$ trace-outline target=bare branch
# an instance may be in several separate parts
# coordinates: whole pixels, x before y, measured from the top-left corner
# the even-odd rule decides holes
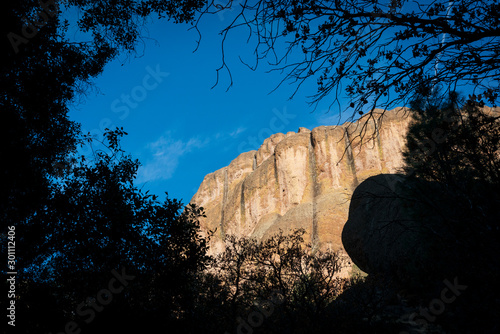
[[[438,83],[449,87],[471,86],[487,93],[488,103],[497,104],[500,91],[500,16],[497,9],[498,2],[490,0],[475,1],[463,0],[450,2],[442,0],[424,1],[401,1],[397,2],[362,0],[332,1],[299,0],[261,1],[245,1],[237,6],[231,0],[224,8],[211,2],[200,17],[232,8],[237,10],[235,18],[222,32],[222,44],[223,54],[227,33],[243,23],[236,23],[236,19],[241,18],[249,29],[248,41],[254,43],[255,65],[251,66],[240,58],[241,62],[253,70],[258,67],[260,60],[266,59],[273,70],[285,74],[273,91],[286,81],[295,85],[291,98],[295,96],[301,86],[308,80],[316,79],[318,87],[317,92],[310,96],[309,105],[316,108],[319,102],[327,98],[332,100],[330,107],[336,104],[341,112],[351,112],[351,121],[360,113],[370,113],[375,107],[386,109],[399,105],[407,105],[417,91],[431,87]],[[217,70],[229,69],[223,56],[221,66]],[[351,101],[347,107],[340,102],[345,96]]]

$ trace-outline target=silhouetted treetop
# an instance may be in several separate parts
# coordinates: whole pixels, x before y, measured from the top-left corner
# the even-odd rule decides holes
[[[66,156],[76,150],[79,125],[68,118],[68,104],[86,93],[94,78],[102,72],[105,65],[123,51],[133,52],[137,46],[147,18],[153,15],[170,19],[176,22],[186,22],[192,19],[196,9],[203,5],[201,1],[94,1],[68,0],[64,1],[44,0],[19,0],[5,3],[2,10],[1,45],[4,55],[0,67],[0,130],[3,144],[0,153],[7,161],[2,167],[0,174],[6,183],[0,195],[0,216],[6,224],[20,222],[35,211],[49,192],[49,178],[58,175],[66,164]]]
[[[430,180],[442,182],[455,187],[464,182],[475,182],[479,181],[500,186],[500,113],[474,101],[464,99],[452,91],[448,99],[441,99],[437,91],[431,96],[417,98],[411,105],[413,121],[410,125],[407,137],[407,144],[403,154],[407,173]]]

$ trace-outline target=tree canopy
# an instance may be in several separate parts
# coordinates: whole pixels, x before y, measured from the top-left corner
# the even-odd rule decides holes
[[[407,174],[414,174],[428,180],[446,183],[451,187],[459,187],[465,181],[479,181],[500,186],[500,158],[498,154],[500,150],[500,114],[473,101],[462,98],[456,93],[452,92],[447,100],[436,97],[439,93],[435,92],[433,96],[417,99],[410,104],[413,117],[407,136],[407,143],[403,153]]]
[[[110,307],[109,319],[103,322],[112,326],[114,309],[118,318],[152,306],[174,314],[190,300],[181,296],[191,286],[194,273],[204,265],[205,241],[198,237],[197,219],[203,212],[189,205],[184,212],[182,202],[168,199],[161,204],[151,195],[142,193],[133,183],[139,163],[120,150],[119,138],[126,133],[122,130],[108,131],[104,139],[104,150],[96,151],[90,160],[76,155],[79,144],[92,144],[96,141],[80,133],[80,125],[68,118],[69,105],[84,97],[94,78],[102,72],[104,67],[121,52],[134,52],[140,40],[144,19],[154,14],[180,22],[189,20],[200,3],[195,1],[51,1],[24,0],[6,3],[2,11],[2,49],[5,53],[0,66],[0,132],[3,140],[1,174],[4,181],[0,196],[0,214],[3,235],[9,226],[16,228],[16,250],[18,330],[28,333],[38,333],[64,329],[65,324],[75,319],[75,307],[107,284],[112,270],[124,270],[132,275],[142,273],[135,281],[135,289],[115,298],[126,302]],[[68,11],[72,8],[81,12],[77,26],[71,26]],[[96,320],[88,332],[109,332],[110,328]],[[77,30],[83,37],[80,41],[73,38]],[[140,324],[136,317],[131,317],[131,323]],[[7,241],[0,247],[6,251]],[[6,297],[0,301],[5,306]]]
[[[182,322],[185,317],[178,314],[192,307],[193,291],[197,274],[205,268],[208,262],[206,240],[199,235],[198,218],[203,214],[201,209],[191,205],[184,208],[181,202],[167,198],[163,204],[159,202],[156,195],[141,192],[133,183],[139,163],[121,150],[119,142],[125,131],[119,129],[105,133],[106,150],[96,150],[93,162],[81,157],[74,161],[71,168],[65,171],[66,175],[51,185],[50,194],[36,214],[25,222],[17,224],[21,241],[17,258],[19,288],[18,308],[19,318],[32,321],[19,321],[17,327],[26,333],[37,333],[63,330],[65,323],[72,321],[86,332],[106,333],[117,326],[115,322],[121,317],[128,315],[127,320],[119,322],[121,327],[130,330],[127,326],[147,327],[140,319],[148,315],[170,314],[163,321],[164,327],[173,321]],[[110,297],[118,301],[106,308],[106,316],[93,315],[83,303],[107,286],[114,270],[134,279],[126,293]],[[44,309],[49,309],[52,316],[46,314]],[[108,305],[101,301],[102,306]],[[95,307],[99,313],[100,307]]]
[[[9,158],[9,162],[2,165],[2,176],[6,183],[0,195],[0,209],[2,221],[15,223],[24,220],[40,203],[41,199],[47,196],[49,182],[46,178],[56,175],[65,163],[65,156],[76,148],[80,126],[68,118],[68,104],[82,98],[94,78],[101,73],[105,65],[121,52],[133,52],[140,41],[142,29],[146,18],[154,14],[180,23],[192,20],[195,10],[202,5],[202,1],[84,1],[24,0],[6,3],[2,11],[2,49],[6,53],[0,66],[1,85],[0,112],[0,130],[4,144],[0,150],[1,155]],[[79,11],[80,19],[66,15],[70,9]],[[80,41],[72,38],[78,30],[83,37]]]
[[[256,62],[248,67],[256,68],[261,60],[269,61],[274,71],[285,73],[279,85],[287,80],[295,83],[297,89],[307,80],[316,79],[317,91],[309,101],[313,105],[325,98],[331,105],[338,104],[340,111],[351,111],[353,116],[357,113],[369,112],[375,107],[382,108],[405,105],[418,93],[431,90],[437,82],[454,91],[465,85],[470,85],[478,98],[492,104],[498,102],[500,69],[500,2],[496,0],[424,1],[390,0],[348,0],[321,1],[317,0],[239,1],[230,0],[223,3],[211,0],[200,17],[232,9],[234,19],[222,30],[222,53],[226,47],[226,36],[238,28],[248,28],[249,42],[254,46]],[[343,95],[350,99],[349,106],[343,106],[340,99]],[[221,68],[230,71],[223,56]]]
[[[500,187],[500,114],[498,108],[492,109],[471,100],[466,100],[453,91],[447,99],[441,99],[437,90],[432,96],[419,98],[411,103],[412,119],[408,130],[406,147],[403,151],[404,169],[406,175],[440,184],[445,191],[441,196],[450,200],[449,207],[453,207],[457,216],[453,219],[447,215],[442,221],[449,220],[462,235],[461,240],[475,236],[474,245],[498,245],[499,217],[498,211]],[[484,254],[496,254],[496,252],[482,250]],[[476,258],[486,258],[488,255],[481,255]]]

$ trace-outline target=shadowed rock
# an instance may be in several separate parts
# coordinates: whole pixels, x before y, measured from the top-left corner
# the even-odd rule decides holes
[[[460,265],[467,262],[466,258],[473,244],[469,238],[473,233],[474,226],[469,226],[461,218],[461,211],[454,202],[453,194],[449,192],[445,186],[436,182],[429,182],[396,174],[382,174],[369,178],[360,184],[353,193],[349,210],[349,217],[342,231],[342,241],[345,249],[355,264],[368,274],[388,276],[406,284],[410,284],[442,279],[456,274]]]

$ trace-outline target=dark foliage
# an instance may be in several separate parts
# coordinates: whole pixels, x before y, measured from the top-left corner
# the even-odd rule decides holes
[[[407,175],[432,181],[440,187],[440,193],[413,194],[423,202],[427,203],[430,210],[441,214],[441,224],[445,224],[450,232],[446,237],[448,244],[452,241],[453,247],[448,251],[456,255],[455,274],[468,286],[468,290],[458,302],[450,306],[453,311],[443,318],[443,325],[452,332],[458,331],[470,333],[491,330],[497,326],[494,314],[500,310],[499,290],[496,282],[500,277],[500,263],[497,255],[500,251],[500,176],[500,113],[476,102],[476,97],[465,101],[457,94],[452,92],[447,100],[440,99],[437,95],[423,95],[412,103],[413,119],[407,138],[407,149],[403,152]],[[437,201],[444,207],[436,207]],[[414,215],[423,215],[420,211]]]
[[[109,153],[101,150],[95,152],[95,161],[89,162],[82,158],[73,166],[66,177],[53,185],[52,191],[43,208],[29,220],[29,226],[37,226],[36,238],[29,246],[29,266],[20,272],[19,277],[22,293],[18,302],[21,312],[18,316],[32,321],[17,325],[27,333],[41,333],[49,330],[62,331],[67,322],[74,321],[87,333],[107,332],[117,326],[116,321],[120,318],[119,326],[143,326],[142,317],[154,315],[157,319],[148,321],[166,326],[174,321],[178,322],[187,317],[184,313],[193,306],[193,290],[197,273],[206,266],[206,242],[199,235],[198,217],[203,214],[201,210],[191,205],[183,209],[182,203],[167,198],[164,203],[159,203],[154,195],[144,194],[132,185],[138,166],[138,162],[123,154],[119,147],[119,137],[124,134],[122,130],[106,132]],[[112,270],[134,276],[122,292],[112,295],[113,302],[93,319],[82,309],[84,316],[78,312],[78,306],[103,289],[109,289],[109,282],[114,276]],[[51,309],[50,321],[47,317],[46,309]]]
[[[498,237],[499,222],[498,208],[500,204],[500,136],[500,114],[472,100],[462,101],[456,93],[451,93],[449,99],[443,101],[435,96],[423,97],[412,104],[413,120],[408,133],[406,150],[402,153],[406,164],[405,170],[408,175],[438,182],[443,185],[456,209],[456,220],[463,223],[463,228],[481,231],[481,238]]]
[[[75,307],[108,285],[113,270],[125,270],[138,278],[131,291],[115,296],[115,300],[104,312],[111,317],[96,317],[86,332],[96,332],[124,316],[130,315],[129,323],[140,324],[140,310],[160,306],[174,314],[189,301],[181,294],[190,286],[192,273],[203,267],[205,245],[198,235],[197,218],[202,211],[189,205],[181,215],[182,203],[169,199],[160,204],[151,195],[143,194],[132,184],[138,164],[119,149],[119,137],[124,134],[122,130],[108,132],[106,139],[109,152],[97,151],[91,162],[75,156],[76,148],[87,139],[80,134],[79,124],[68,119],[68,105],[77,101],[87,92],[91,82],[119,52],[133,52],[140,40],[142,25],[147,17],[155,14],[179,22],[191,21],[195,10],[203,4],[199,1],[56,1],[23,0],[5,3],[2,9],[1,31],[4,56],[0,65],[0,131],[3,144],[0,153],[3,158],[0,174],[3,180],[0,195],[0,216],[3,235],[9,226],[16,226],[16,268],[18,272],[18,331],[40,333],[52,330],[63,331],[66,323],[76,317]],[[72,40],[74,29],[62,15],[67,8],[78,9],[81,15],[77,29],[87,34],[84,41]]]
[[[204,284],[208,284],[210,288],[202,289],[210,292],[202,296],[198,303],[201,313],[211,318],[219,319],[216,323],[204,327],[205,332],[233,332],[253,330],[263,333],[292,333],[323,332],[330,330],[329,307],[342,292],[352,284],[353,280],[339,277],[340,271],[348,265],[347,260],[340,253],[331,251],[314,253],[310,245],[306,245],[303,238],[304,230],[296,230],[287,235],[280,233],[263,242],[257,242],[252,239],[242,238],[238,239],[233,236],[227,236],[225,242],[226,246],[225,251],[217,256],[205,274]],[[211,322],[202,320],[202,324]]]
[[[43,206],[43,202],[50,192],[50,178],[60,173],[67,163],[65,157],[76,149],[79,125],[68,119],[68,103],[73,102],[87,91],[92,79],[101,73],[105,65],[121,51],[133,52],[139,40],[142,26],[146,17],[155,14],[181,23],[192,19],[196,8],[202,5],[201,1],[54,1],[23,0],[7,2],[2,8],[1,43],[4,56],[0,65],[0,131],[3,144],[0,153],[3,158],[1,173],[4,184],[0,193],[0,216],[3,225],[17,224],[27,219]],[[79,9],[82,15],[77,28],[91,37],[83,41],[75,41],[69,38],[70,25],[63,17],[63,10],[68,8]]]
[[[490,111],[480,104],[471,100],[465,102],[455,93],[451,93],[449,99],[443,100],[435,95],[431,97],[423,97],[413,102],[411,106],[413,121],[407,137],[407,146],[403,156],[408,167],[406,172],[432,181],[445,182],[449,187],[467,188],[466,182],[480,182],[500,185],[500,158],[498,154],[500,150],[500,115]]]

